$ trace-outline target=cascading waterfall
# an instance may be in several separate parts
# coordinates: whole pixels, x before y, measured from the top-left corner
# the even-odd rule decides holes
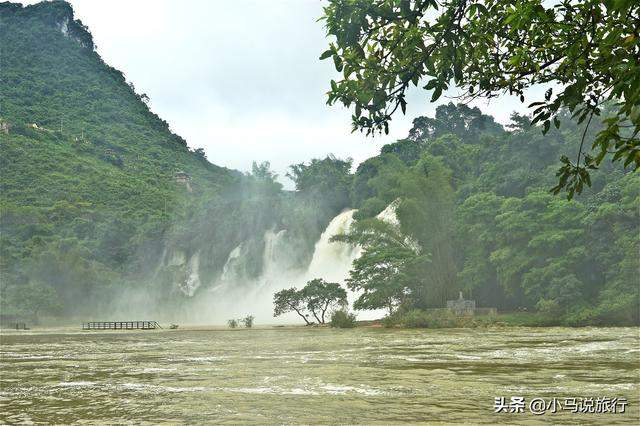
[[[195,253],[191,258],[188,263],[187,268],[187,277],[180,287],[184,294],[189,296],[193,296],[196,290],[200,287],[201,283],[199,275],[199,253]]]
[[[285,254],[286,248],[284,241],[286,230],[283,229],[276,233],[272,230],[270,230],[265,233],[264,240],[265,245],[263,255],[263,271],[262,275],[265,279],[266,284],[271,278],[276,277],[285,265],[283,254]]]
[[[381,212],[376,216],[376,218],[399,228],[400,223],[396,213],[396,210],[400,202],[400,198],[398,198],[392,202]]]
[[[331,242],[332,236],[348,232],[354,220],[353,215],[357,210],[346,210],[334,217],[330,222],[315,245],[312,258],[307,268],[301,270],[291,268],[288,261],[293,249],[286,240],[286,230],[268,230],[264,236],[263,262],[261,275],[255,279],[248,279],[238,272],[246,254],[240,245],[230,252],[220,277],[209,289],[200,291],[194,301],[192,321],[222,323],[231,318],[238,318],[250,314],[256,316],[256,323],[297,323],[299,319],[294,313],[273,319],[273,294],[280,290],[292,287],[302,288],[310,279],[321,278],[329,282],[338,282],[344,286],[353,262],[361,254],[361,249],[342,242]],[[376,217],[394,225],[399,225],[395,210],[398,204],[397,199]],[[385,314],[384,310],[356,312],[359,319],[370,319],[379,318]],[[200,284],[190,273],[185,286],[191,296]],[[198,257],[189,262],[189,272],[197,271]],[[357,298],[358,294],[348,291],[348,297],[350,304]]]
[[[330,242],[331,237],[348,232],[354,221],[353,216],[357,210],[347,210],[332,219],[315,246],[312,260],[300,283],[300,288],[308,281],[315,278],[321,278],[326,281],[340,283],[347,291],[349,304],[352,305],[359,295],[359,293],[348,290],[345,284],[353,263],[361,254],[361,248],[341,242]],[[382,310],[373,310],[371,311],[356,311],[357,319],[374,319],[382,317],[386,312]],[[391,218],[395,218],[394,207],[386,214]]]
[[[353,216],[357,209],[342,212],[331,221],[315,245],[313,257],[307,270],[302,285],[312,278],[320,278],[330,282],[338,282],[346,288],[345,282],[348,277],[353,263],[361,254],[361,248],[341,242],[330,242],[331,237],[348,232],[354,220]],[[396,226],[400,225],[396,212],[400,199],[396,199],[385,208],[376,218]],[[364,311],[356,311],[357,317],[362,320],[380,318],[388,313],[385,309]],[[359,293],[348,290],[348,302],[351,306],[359,295]]]
[[[250,278],[245,275],[243,266],[247,259],[248,254],[241,244],[231,251],[223,268],[221,276],[207,289],[201,291],[195,299],[189,319],[196,322],[223,323],[232,318],[238,319],[247,315],[255,315],[257,323],[274,323],[272,302],[274,293],[282,289],[298,285],[299,277],[303,275],[303,271],[292,269],[289,265],[288,259],[292,250],[286,242],[286,230],[267,230],[263,236],[264,246],[262,254],[262,272],[258,278]],[[291,318],[284,317],[285,322],[293,322]]]
[[[334,217],[320,237],[319,241],[315,244],[313,256],[305,274],[308,279],[320,278],[330,282],[338,282],[342,283],[348,277],[352,262],[359,256],[360,248],[341,242],[331,242],[330,240],[333,236],[348,232],[354,220],[353,215],[357,210],[347,210]]]
[[[236,276],[238,275],[237,271],[238,267],[238,263],[242,253],[242,244],[240,244],[231,251],[223,267],[223,268],[220,280],[223,282],[233,281]]]

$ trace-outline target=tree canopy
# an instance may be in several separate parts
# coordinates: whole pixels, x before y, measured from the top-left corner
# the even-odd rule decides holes
[[[308,312],[314,317],[319,324],[326,324],[326,313],[330,310],[336,308],[345,308],[347,304],[347,292],[337,283],[333,283],[327,282],[320,278],[316,278],[307,282],[305,286],[300,290],[296,289],[295,287],[281,290],[274,295],[274,316],[276,317],[288,312],[295,312],[302,317],[307,325],[313,324],[308,318]]]
[[[304,163],[295,164],[290,166],[290,171],[286,176],[290,178],[294,183],[297,191],[308,198],[314,200],[322,200],[322,208],[330,213],[331,218],[349,203],[349,193],[351,181],[351,176],[350,171],[352,163],[352,159],[342,160],[330,154],[323,159],[312,159],[308,164]]]
[[[354,309],[376,309],[385,308],[391,313],[411,295],[418,288],[412,280],[416,277],[415,268],[428,262],[428,256],[421,253],[420,247],[400,232],[396,226],[375,218],[358,220],[348,233],[334,236],[331,240],[345,242],[362,247],[362,255],[355,260],[347,282],[348,287],[352,290],[362,292],[354,304]]]
[[[294,288],[284,289],[274,294],[274,318],[288,312],[295,312],[304,320],[307,325],[313,324],[308,320],[307,316],[304,312],[305,308],[304,299],[302,292],[293,287]]]
[[[536,0],[330,0],[324,11],[327,33],[336,40],[319,58],[332,58],[343,79],[331,82],[328,104],[339,102],[353,109],[353,128],[371,133],[388,130],[389,122],[396,111],[406,112],[406,92],[413,85],[432,91],[431,102],[437,101],[451,85],[460,89],[459,98],[468,101],[481,97],[490,98],[503,94],[515,94],[524,103],[528,97],[527,89],[537,85],[548,87],[543,98],[529,104],[533,111],[532,124],[541,123],[545,132],[562,122],[558,116],[566,108],[581,122],[592,123],[594,116],[601,116],[603,125],[592,140],[593,153],[585,147],[586,129],[576,153],[561,158],[562,166],[558,171],[559,181],[553,192],[567,190],[569,198],[591,184],[589,172],[598,167],[608,154],[614,161],[623,160],[625,166],[640,167],[640,42],[640,3],[629,0],[569,0],[547,3]]]
[[[344,308],[347,304],[347,292],[337,283],[333,283],[327,282],[320,278],[316,278],[308,282],[302,291],[308,309],[316,319],[318,323],[325,324],[325,315],[329,309],[340,307]]]

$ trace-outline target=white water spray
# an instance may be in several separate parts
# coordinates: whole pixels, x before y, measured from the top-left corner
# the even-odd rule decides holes
[[[187,277],[180,287],[184,294],[190,297],[194,295],[196,290],[200,287],[201,283],[199,276],[199,254],[197,251],[191,258],[188,263],[187,268]]]
[[[321,278],[329,282],[338,282],[346,288],[345,282],[349,275],[353,262],[361,253],[360,247],[355,247],[346,243],[330,241],[333,236],[348,232],[354,221],[353,215],[357,210],[346,210],[334,217],[330,222],[315,245],[313,255],[308,267],[301,270],[291,268],[289,260],[293,249],[286,241],[286,230],[275,231],[269,230],[264,234],[263,269],[259,278],[248,280],[239,271],[246,254],[240,245],[230,252],[220,277],[208,290],[200,292],[193,308],[193,320],[211,322],[221,324],[232,318],[238,318],[250,314],[256,316],[256,324],[283,323],[299,323],[299,318],[294,314],[288,314],[277,318],[273,318],[273,294],[283,289],[293,287],[302,288],[310,279]],[[399,225],[395,210],[398,204],[397,199],[376,217],[394,225]],[[375,319],[386,315],[384,309],[373,311],[355,311],[359,319]],[[187,288],[192,293],[201,284],[190,277]],[[358,297],[357,293],[347,291],[350,304]],[[195,268],[189,261],[190,272]]]
[[[305,274],[308,279],[321,278],[326,281],[343,283],[348,276],[352,263],[360,254],[360,248],[341,242],[331,242],[330,239],[334,236],[348,232],[354,220],[353,215],[356,210],[347,210],[334,217],[320,237],[319,241],[315,244],[313,256]]]

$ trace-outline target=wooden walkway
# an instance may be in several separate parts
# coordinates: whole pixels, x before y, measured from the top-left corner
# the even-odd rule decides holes
[[[156,321],[126,321],[122,322],[92,322],[82,323],[82,330],[132,330],[136,329],[147,330],[162,328]]]

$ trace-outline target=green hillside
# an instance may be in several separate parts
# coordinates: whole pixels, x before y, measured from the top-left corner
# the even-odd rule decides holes
[[[12,298],[24,292],[27,285],[34,291],[48,283],[61,281],[61,288],[70,293],[113,282],[140,267],[129,262],[144,246],[146,255],[153,255],[149,241],[153,241],[173,223],[186,215],[193,200],[215,198],[222,188],[237,180],[239,174],[209,163],[201,154],[190,151],[183,139],[170,131],[168,124],[153,113],[121,72],[105,64],[93,47],[91,33],[75,19],[70,4],[56,1],[25,7],[10,3],[0,3],[0,118],[6,131],[0,132],[1,154],[0,200],[2,211],[2,277],[4,313],[15,307]],[[191,193],[184,183],[175,181],[178,170],[191,176]]]

